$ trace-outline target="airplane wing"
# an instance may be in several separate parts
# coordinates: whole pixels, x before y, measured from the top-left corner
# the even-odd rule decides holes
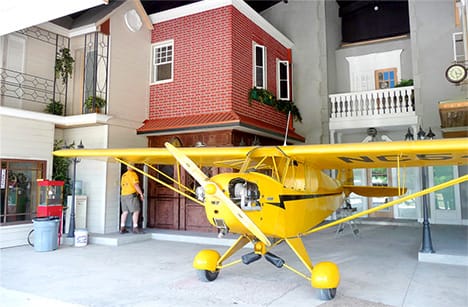
[[[252,147],[208,147],[178,148],[181,152],[200,166],[217,166],[238,168],[240,162],[248,156],[255,157],[273,156],[278,154],[278,149],[290,158],[313,166],[320,169],[336,169],[412,167],[444,165],[462,165],[468,163],[468,138],[460,138],[456,139],[446,139],[407,141],[334,144],[303,145]],[[55,151],[54,155],[64,157],[72,157],[93,158],[104,157],[121,159],[131,163],[166,164],[172,165],[178,163],[171,153],[164,148],[128,148],[126,149],[71,149]]]

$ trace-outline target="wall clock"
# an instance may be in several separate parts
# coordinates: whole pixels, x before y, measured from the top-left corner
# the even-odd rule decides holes
[[[447,68],[446,72],[446,76],[447,80],[453,83],[459,83],[463,81],[467,76],[467,70],[463,65],[459,64],[453,64]]]

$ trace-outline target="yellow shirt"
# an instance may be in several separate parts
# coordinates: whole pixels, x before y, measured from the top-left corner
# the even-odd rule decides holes
[[[129,170],[123,174],[121,180],[121,195],[128,195],[137,192],[134,186],[135,183],[139,183],[139,179],[136,173],[132,170]]]

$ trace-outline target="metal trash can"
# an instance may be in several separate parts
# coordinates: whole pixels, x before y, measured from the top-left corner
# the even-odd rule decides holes
[[[39,252],[46,251],[50,251],[54,250],[58,248],[58,239],[59,217],[37,217],[33,219],[34,233],[34,249]]]

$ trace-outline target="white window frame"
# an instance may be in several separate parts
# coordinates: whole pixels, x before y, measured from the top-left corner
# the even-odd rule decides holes
[[[262,45],[255,43],[253,43],[253,86],[257,88],[260,88],[267,89],[267,56],[266,47]],[[258,66],[262,68],[262,72],[263,86],[259,86],[257,83],[257,66],[256,60],[257,52],[257,47],[261,49],[262,51],[262,66]]]
[[[290,83],[289,66],[289,62],[290,61],[277,59],[276,63],[277,65],[277,75],[276,73],[277,79],[277,98],[280,100],[284,100],[288,101],[291,99],[290,90]],[[286,79],[281,79],[280,70],[281,65],[285,65],[286,67]],[[285,82],[287,83],[286,92],[286,96],[281,96],[281,82]]]
[[[170,39],[172,40],[168,40],[160,42],[155,43],[151,45],[151,57],[150,84],[158,84],[172,82],[174,78],[174,40]],[[172,56],[170,61],[168,61],[161,63],[156,63],[156,51],[160,48],[167,47],[169,46],[173,47],[172,48]],[[158,82],[157,78],[157,66],[160,65],[164,64],[168,64],[169,62],[171,65],[171,75],[170,79],[159,80]]]

